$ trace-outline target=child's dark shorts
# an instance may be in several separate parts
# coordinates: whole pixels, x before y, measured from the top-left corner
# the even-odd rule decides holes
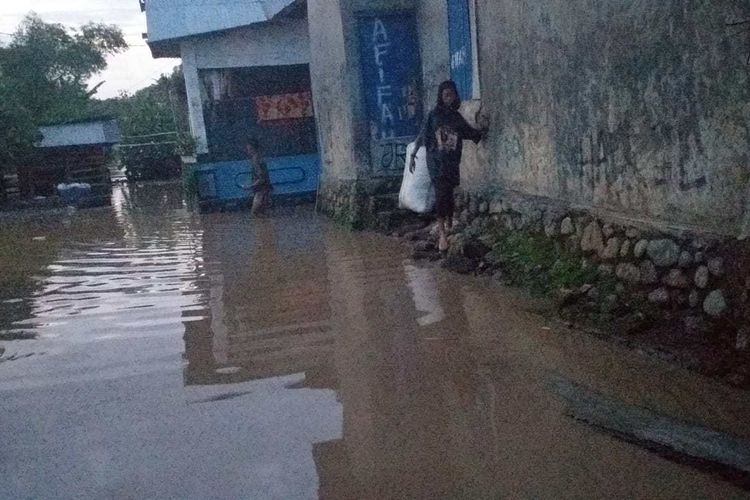
[[[455,183],[443,177],[439,177],[433,181],[436,198],[435,210],[437,217],[444,218],[452,217],[455,210],[455,200],[454,195],[455,187]]]

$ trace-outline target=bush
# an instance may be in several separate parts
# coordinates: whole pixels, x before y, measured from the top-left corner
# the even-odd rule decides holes
[[[541,235],[533,235],[520,232],[511,232],[507,233],[496,233],[497,240],[493,248],[493,253],[506,264],[505,270],[510,280],[516,285],[527,287],[535,294],[546,295],[560,288],[576,288],[588,283],[596,282],[597,272],[593,269],[584,269],[581,265],[580,257],[564,249],[560,244]]]

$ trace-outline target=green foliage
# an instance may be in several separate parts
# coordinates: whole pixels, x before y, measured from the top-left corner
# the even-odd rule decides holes
[[[577,288],[584,284],[596,282],[597,274],[595,270],[582,268],[580,258],[562,248],[560,244],[541,235],[535,235],[518,232],[510,232],[497,235],[497,240],[493,250],[497,257],[506,264],[506,272],[513,283],[530,289],[534,294],[545,295],[560,288]]]
[[[119,151],[119,159],[129,177],[137,179],[160,179],[172,177],[179,174],[179,155],[190,148],[192,137],[182,132],[188,128],[187,98],[181,69],[177,67],[171,75],[163,75],[152,85],[138,91],[131,95],[123,94],[117,98],[101,101],[93,100],[90,107],[92,113],[112,115],[118,117],[123,137],[123,144]]]
[[[179,155],[186,156],[191,156],[195,154],[196,150],[196,142],[192,135],[184,133],[180,133],[177,138],[176,151]]]
[[[33,145],[37,138],[38,132],[31,114],[19,101],[17,96],[7,84],[0,73],[0,181],[3,174],[3,167],[20,163],[32,151]]]
[[[63,25],[46,23],[33,13],[26,17],[14,35],[9,46],[0,50],[0,65],[3,69],[3,78],[17,95],[19,100],[39,124],[79,119],[84,116],[90,95],[87,85],[90,78],[106,68],[106,57],[126,49],[127,45],[120,29],[114,26],[90,23],[78,29],[66,29]]]
[[[92,93],[86,89],[89,79],[106,67],[106,56],[125,50],[127,46],[120,28],[91,22],[77,30],[68,29],[61,25],[46,23],[33,13],[25,18],[14,35],[9,45],[0,48],[0,166],[17,164],[32,152],[37,135],[37,127],[41,124],[74,120],[85,117]]]

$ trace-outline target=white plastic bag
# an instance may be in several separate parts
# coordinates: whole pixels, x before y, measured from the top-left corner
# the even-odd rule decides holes
[[[416,143],[412,143],[407,146],[406,162],[401,189],[399,196],[399,208],[404,209],[423,214],[431,212],[434,208],[435,202],[435,195],[433,186],[431,181],[427,164],[426,151],[425,146],[419,149],[415,162],[415,170],[412,174],[409,167],[412,153]]]

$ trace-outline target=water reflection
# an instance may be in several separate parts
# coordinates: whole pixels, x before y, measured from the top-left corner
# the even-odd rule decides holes
[[[492,381],[484,375],[466,339],[469,329],[462,301],[462,290],[440,285],[440,278],[433,269],[419,268],[403,260],[399,251],[374,238],[358,238],[345,242],[332,238],[329,249],[329,272],[337,338],[335,363],[340,382],[338,389],[344,412],[343,435],[340,441],[319,446],[316,452],[324,498],[445,498],[491,496],[495,489],[480,471],[493,466],[495,450],[488,418],[494,392]]]
[[[314,443],[312,451],[318,475],[321,498],[438,498],[457,494],[494,491],[489,480],[476,472],[495,463],[496,441],[487,438],[496,433],[487,410],[495,406],[495,392],[490,370],[480,366],[466,339],[470,330],[464,307],[464,291],[444,285],[434,269],[420,268],[404,260],[400,248],[376,236],[346,234],[307,214],[297,212],[250,222],[241,214],[219,214],[204,218],[203,249],[204,265],[198,273],[206,276],[202,300],[208,306],[203,320],[185,323],[186,385],[228,384],[300,374],[301,378],[286,389],[334,389],[344,415],[340,439]]]
[[[213,215],[204,219],[203,249],[204,265],[201,270],[207,277],[204,301],[207,305],[206,319],[186,324],[185,349],[187,360],[185,379],[187,385],[200,384],[231,383],[304,372],[324,363],[331,355],[334,338],[331,331],[327,289],[325,254],[320,251],[324,244],[319,221],[308,214],[292,213],[286,216],[249,222],[246,214]]]
[[[0,460],[0,477],[13,478],[6,486],[10,496],[28,498],[136,496],[190,498],[462,498],[655,497],[661,494],[731,497],[737,490],[588,430],[565,417],[563,404],[545,383],[551,371],[634,404],[645,401],[686,417],[710,419],[716,428],[738,430],[738,420],[708,401],[732,402],[743,416],[750,410],[747,400],[623,355],[592,340],[543,332],[541,318],[526,312],[526,299],[405,260],[401,246],[380,236],[343,232],[311,213],[310,209],[276,209],[272,218],[253,221],[247,213],[198,215],[183,201],[179,186],[147,185],[116,189],[112,209],[74,212],[21,224],[0,220],[0,229],[25,254],[12,256],[16,266],[0,263],[19,285],[1,283],[2,312],[19,302],[7,325],[36,333],[38,340],[2,343],[15,357],[37,351],[47,354],[0,364],[0,398],[4,403],[0,438],[8,460]]]

